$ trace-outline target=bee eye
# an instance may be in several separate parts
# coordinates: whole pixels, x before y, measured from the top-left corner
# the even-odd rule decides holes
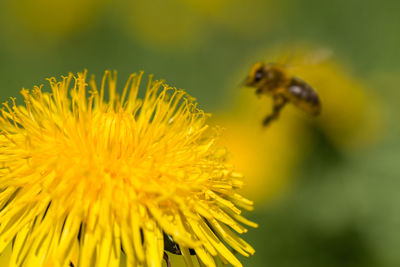
[[[261,69],[260,69],[256,71],[254,80],[255,82],[259,82],[263,77],[264,75],[264,71],[262,67]]]

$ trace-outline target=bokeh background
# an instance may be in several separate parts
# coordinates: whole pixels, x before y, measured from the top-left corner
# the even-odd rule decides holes
[[[45,83],[46,78],[86,69],[100,77],[105,69],[118,69],[120,85],[130,73],[140,70],[166,80],[169,85],[185,89],[199,101],[201,107],[212,114],[211,123],[219,124],[224,129],[223,142],[231,151],[231,160],[246,177],[246,185],[242,192],[255,200],[255,210],[246,215],[260,224],[259,228],[248,232],[245,237],[256,248],[256,254],[248,259],[241,258],[246,266],[303,267],[368,266],[400,266],[400,141],[399,137],[400,31],[400,1],[337,0],[333,1],[307,0],[166,0],[136,1],[86,0],[1,0],[0,5],[0,99],[5,102],[9,96],[17,96],[21,88]],[[279,121],[263,130],[259,123],[271,108],[270,98],[256,98],[253,90],[239,86],[252,64],[259,60],[285,63],[293,74],[306,80],[318,91],[323,103],[322,116],[313,119],[294,107],[285,108]],[[173,256],[172,266],[182,266],[182,259]]]

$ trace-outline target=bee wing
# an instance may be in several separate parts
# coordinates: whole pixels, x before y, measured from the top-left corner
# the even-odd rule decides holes
[[[310,68],[312,66],[318,65],[323,63],[329,60],[333,57],[333,52],[331,49],[327,48],[309,49],[304,49],[304,48],[292,53],[293,54],[292,61],[289,67],[292,71],[296,72],[296,69],[306,68]]]
[[[296,47],[290,47],[290,49],[284,49],[272,50],[276,52],[270,54],[276,54],[274,62],[278,62],[278,64],[286,69],[291,73],[296,73],[300,70],[304,68],[308,68],[319,65],[333,58],[333,52],[331,49],[322,47],[318,48],[312,48],[305,46],[298,46]]]

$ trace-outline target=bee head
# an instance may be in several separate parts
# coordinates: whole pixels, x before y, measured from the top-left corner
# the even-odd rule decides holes
[[[268,82],[270,79],[272,75],[271,71],[269,69],[268,65],[264,64],[265,63],[258,62],[253,65],[248,76],[246,80],[245,85],[251,87],[258,87]]]

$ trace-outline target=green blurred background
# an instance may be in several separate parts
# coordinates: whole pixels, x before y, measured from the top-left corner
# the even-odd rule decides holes
[[[100,77],[105,69],[118,69],[120,86],[131,72],[143,70],[167,81],[169,85],[185,89],[198,100],[202,108],[215,114],[216,121],[225,128],[227,134],[232,130],[241,134],[255,131],[255,146],[246,146],[242,156],[248,159],[257,158],[257,162],[251,160],[241,169],[258,169],[256,178],[249,177],[247,195],[256,196],[256,210],[246,215],[260,224],[258,229],[252,230],[244,237],[256,248],[256,254],[248,259],[241,258],[246,266],[300,267],[325,266],[400,266],[400,146],[398,117],[399,113],[400,43],[400,2],[394,0],[378,1],[352,0],[323,1],[277,0],[175,0],[167,1],[55,0],[21,1],[2,0],[0,4],[0,96],[3,102],[10,96],[17,96],[21,88],[45,83],[46,78],[86,69]],[[316,87],[325,103],[330,103],[324,111],[332,116],[314,120],[303,117],[298,110],[284,111],[279,122],[264,131],[260,131],[258,116],[252,128],[244,122],[253,115],[241,95],[245,89],[238,86],[254,61],[262,60],[267,61],[288,55],[304,44],[308,47],[327,47],[333,52],[334,72],[318,74],[318,66],[311,76],[324,78],[325,89]],[[357,86],[357,94],[352,91],[356,86],[342,85],[343,76],[346,81]],[[257,151],[257,141],[266,143],[262,151]],[[265,105],[264,116],[270,107],[268,99],[263,99]],[[353,123],[353,116],[363,118],[363,123]],[[181,263],[179,259],[173,258],[173,266]],[[234,145],[241,140],[233,138]]]

